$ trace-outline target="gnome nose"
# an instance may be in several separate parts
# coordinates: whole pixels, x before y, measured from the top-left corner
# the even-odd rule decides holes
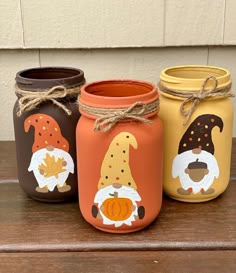
[[[53,151],[54,150],[54,146],[50,145],[45,148],[49,151]]]
[[[122,186],[122,185],[118,183],[114,183],[111,185],[115,188],[121,188]]]
[[[196,148],[192,150],[192,153],[195,154],[200,154],[201,152],[201,148]]]

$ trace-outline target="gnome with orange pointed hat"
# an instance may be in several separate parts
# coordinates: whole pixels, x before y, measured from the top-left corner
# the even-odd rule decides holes
[[[34,135],[34,143],[32,149],[33,154],[31,160],[28,171],[33,171],[35,177],[38,183],[38,187],[35,188],[37,192],[45,193],[54,191],[56,186],[59,192],[66,192],[71,190],[71,186],[66,184],[66,180],[69,174],[70,173],[74,173],[74,163],[72,158],[70,154],[68,153],[69,149],[69,144],[67,140],[62,136],[60,128],[57,122],[50,116],[43,114],[34,114],[25,119],[24,126],[25,132],[28,132],[30,127],[32,126],[35,128]]]
[[[103,224],[108,225],[114,224],[116,228],[125,224],[131,226],[133,221],[141,219],[145,216],[145,210],[143,206],[138,206],[137,202],[141,201],[141,198],[137,190],[137,185],[132,176],[129,161],[129,146],[132,146],[136,150],[138,145],[134,136],[127,132],[121,132],[112,140],[103,160],[101,168],[101,175],[98,184],[98,191],[95,196],[94,201],[95,205],[92,206],[92,213],[93,217],[103,220]]]

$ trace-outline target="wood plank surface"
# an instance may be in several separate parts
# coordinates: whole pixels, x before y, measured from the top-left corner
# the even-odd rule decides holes
[[[20,188],[18,183],[0,183],[0,228],[1,232],[0,241],[0,252],[10,252],[79,251],[105,251],[164,250],[236,250],[236,219],[235,215],[236,205],[236,183],[231,182],[226,192],[216,199],[206,203],[192,204],[175,201],[168,198],[164,197],[162,209],[156,221],[147,228],[141,231],[130,234],[110,234],[97,230],[87,223],[82,217],[76,202],[60,204],[48,204],[35,201],[27,197]]]
[[[167,252],[163,251],[159,252],[115,252],[111,253],[107,252],[79,253],[21,253],[17,254],[13,253],[3,254],[5,253],[0,254],[0,272],[17,273],[21,272],[22,273],[30,272],[39,273],[43,272],[52,273],[69,273],[78,272],[95,273],[106,272],[119,273],[123,272],[136,273],[146,272],[147,273],[158,272],[167,273],[200,273],[207,273],[211,272],[218,273],[232,273],[236,271],[236,252],[232,251],[195,251],[191,252],[181,251],[175,251]]]
[[[97,230],[90,225],[83,219],[79,210],[77,202],[62,204],[48,204],[35,201],[25,195],[17,182],[15,153],[14,142],[0,142],[0,227],[1,231],[0,242],[0,252],[61,251],[108,251],[113,250],[117,251],[142,250],[236,250],[236,219],[235,215],[236,203],[236,183],[231,182],[225,193],[218,198],[207,203],[193,204],[178,202],[164,197],[162,209],[156,221],[146,229],[132,234],[116,235],[102,232]],[[233,139],[232,168],[231,167],[232,179],[236,178],[236,148],[236,139]]]

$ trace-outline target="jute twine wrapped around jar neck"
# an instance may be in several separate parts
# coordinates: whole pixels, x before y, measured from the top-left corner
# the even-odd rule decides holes
[[[169,88],[166,87],[159,82],[158,86],[160,90],[161,91],[167,94],[177,97],[184,98],[184,99],[180,106],[180,111],[183,116],[185,116],[185,121],[184,119],[183,125],[187,124],[191,116],[201,102],[202,101],[208,98],[227,97],[232,97],[236,96],[231,92],[231,83],[223,87],[218,88],[218,83],[217,79],[213,76],[209,76],[204,80],[200,90],[192,91],[186,91]],[[212,80],[214,84],[212,88],[206,91],[206,87],[207,83],[211,80]],[[189,104],[191,105],[187,108],[188,103]]]
[[[138,101],[133,104],[127,108],[101,108],[89,106],[82,103],[79,99],[79,106],[80,110],[96,117],[94,125],[94,131],[102,132],[106,132],[110,130],[114,125],[122,120],[128,119],[142,122],[152,124],[151,120],[144,117],[147,115],[157,111],[159,107],[159,98],[154,101],[146,104],[142,101]]]
[[[80,89],[81,85],[77,87],[71,88],[67,88],[61,85],[57,86],[55,86],[47,90],[43,91],[32,91],[20,89],[16,84],[15,87],[15,92],[18,97],[19,97],[18,104],[17,116],[21,117],[22,113],[30,111],[34,109],[42,103],[48,101],[52,102],[55,106],[56,105],[63,110],[66,114],[71,115],[72,111],[67,108],[63,103],[58,100],[60,100],[67,97],[75,97],[80,94]]]

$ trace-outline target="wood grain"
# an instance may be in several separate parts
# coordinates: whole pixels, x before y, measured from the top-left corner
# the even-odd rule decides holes
[[[150,273],[154,272],[171,273],[200,273],[207,273],[211,272],[218,273],[232,273],[236,271],[236,252],[232,251],[200,251],[188,252],[184,251],[178,252],[174,251],[170,252],[141,252],[116,252],[110,253],[106,252],[82,253],[40,253],[0,254],[0,272],[16,273],[20,272],[23,273],[30,272],[39,273],[43,272],[54,273],[69,273],[78,272],[95,273],[106,272],[119,273],[123,272],[136,273],[146,272]]]
[[[236,203],[236,183],[231,183],[225,193],[216,199],[207,203],[191,204],[179,202],[164,197],[161,213],[155,222],[147,228],[141,231],[132,234],[116,235],[102,232],[95,229],[87,223],[82,217],[78,207],[77,203],[55,204],[48,204],[35,201],[27,197],[22,191],[17,183],[2,183],[0,186],[0,228],[2,236],[0,236],[0,252],[64,251],[97,251],[162,250],[221,250],[226,249],[231,250],[236,249],[236,219],[235,215]]]

